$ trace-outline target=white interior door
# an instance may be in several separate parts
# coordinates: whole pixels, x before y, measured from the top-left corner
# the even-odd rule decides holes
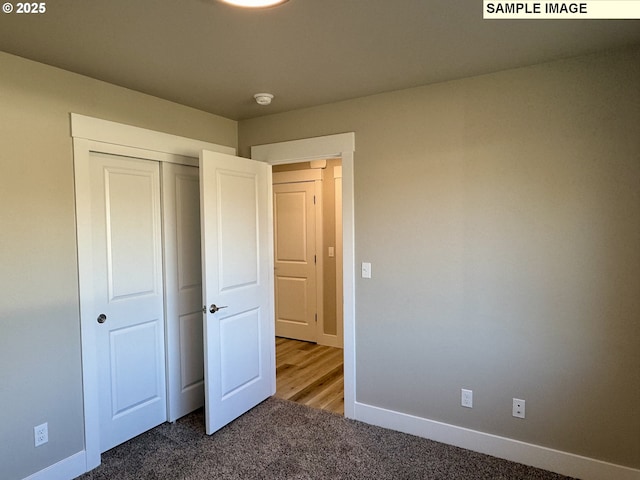
[[[297,182],[295,183],[278,184],[273,186],[274,226],[275,298],[275,331],[278,336],[313,342],[317,341],[317,327],[316,237],[315,182]]]
[[[181,417],[204,405],[204,367],[203,354],[202,293],[199,174],[199,169],[196,167],[164,162],[162,167],[165,274],[165,295],[167,346],[168,420],[172,422]]]
[[[100,451],[105,451],[165,421],[166,416],[165,361],[159,166],[157,162],[118,157],[114,155],[91,153],[90,169],[94,304],[96,321],[90,324],[95,328],[99,399]]]
[[[203,315],[204,337],[206,433],[211,434],[275,393],[275,353],[273,319],[273,281],[271,209],[271,168],[268,164],[225,154],[203,151],[200,157],[200,184],[203,273],[203,298],[206,309]]]

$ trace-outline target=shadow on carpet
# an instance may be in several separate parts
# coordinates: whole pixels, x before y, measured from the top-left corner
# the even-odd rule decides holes
[[[346,419],[341,416],[281,399],[270,398],[211,436],[205,435],[203,410],[199,410],[171,424],[163,424],[103,454],[101,466],[77,478],[84,480],[148,480],[261,479],[268,480],[291,479],[361,479],[394,480],[404,479],[447,480],[485,479],[498,480],[556,480],[569,478],[557,474],[417,437]]]

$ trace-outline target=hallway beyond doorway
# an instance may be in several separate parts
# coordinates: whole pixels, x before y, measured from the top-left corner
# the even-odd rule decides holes
[[[276,397],[292,401],[343,415],[344,409],[343,349],[325,346],[276,336],[276,380],[277,384]]]

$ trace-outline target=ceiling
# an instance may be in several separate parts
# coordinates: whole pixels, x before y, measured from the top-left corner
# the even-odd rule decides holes
[[[48,0],[46,14],[0,14],[0,50],[230,118],[238,120],[383,92],[466,77],[634,44],[640,44],[640,20],[482,20],[482,0],[290,0],[282,6],[256,11],[235,8],[212,0]],[[252,94],[268,91],[276,96],[269,107],[256,105]]]

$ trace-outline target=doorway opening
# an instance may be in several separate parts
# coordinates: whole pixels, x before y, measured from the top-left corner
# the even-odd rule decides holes
[[[329,158],[273,166],[274,265],[276,356],[276,396],[313,407],[344,415],[343,329],[342,214],[342,158]]]

